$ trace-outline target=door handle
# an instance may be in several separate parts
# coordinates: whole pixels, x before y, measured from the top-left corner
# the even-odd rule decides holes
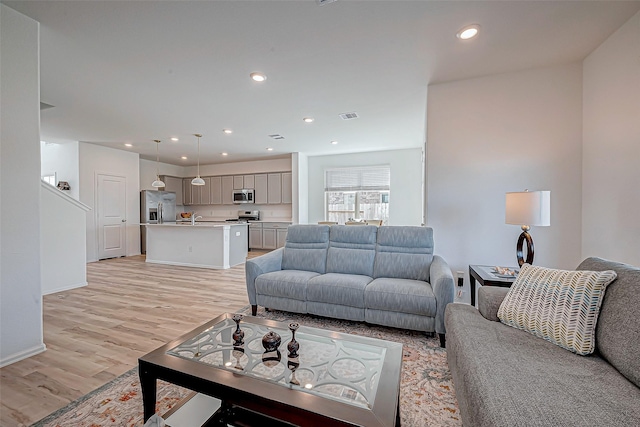
[[[126,222],[126,219],[122,219],[121,222],[124,222],[122,223]]]

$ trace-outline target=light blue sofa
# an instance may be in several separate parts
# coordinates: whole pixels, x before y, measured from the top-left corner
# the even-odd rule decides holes
[[[246,261],[246,287],[254,316],[258,305],[272,309],[350,320],[439,334],[441,345],[445,345],[444,308],[454,300],[454,284],[452,272],[443,258],[433,255],[433,231],[430,227],[394,226],[291,225],[288,230],[285,247]]]

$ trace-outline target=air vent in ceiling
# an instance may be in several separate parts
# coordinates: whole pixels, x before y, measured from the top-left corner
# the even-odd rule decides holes
[[[344,120],[348,120],[355,119],[359,117],[357,113],[355,112],[351,112],[347,113],[343,113],[339,114],[339,117]]]
[[[45,110],[51,108],[55,107],[54,106],[43,102],[40,102],[40,110]]]
[[[316,2],[318,5],[322,5],[334,2],[338,0],[316,0]]]
[[[267,135],[270,137],[277,140],[285,139],[284,136],[277,134],[273,134],[271,135]]]

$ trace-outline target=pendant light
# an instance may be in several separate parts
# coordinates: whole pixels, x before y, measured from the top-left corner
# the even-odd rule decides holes
[[[204,180],[200,177],[199,168],[200,147],[200,138],[203,136],[200,134],[194,134],[198,139],[198,149],[197,170],[197,177],[192,180],[191,183],[193,185],[200,186],[205,185],[205,184]]]
[[[156,142],[157,159],[156,170],[156,180],[150,185],[155,188],[165,187],[165,183],[159,179],[159,145],[161,141],[159,140],[154,140],[155,143]]]

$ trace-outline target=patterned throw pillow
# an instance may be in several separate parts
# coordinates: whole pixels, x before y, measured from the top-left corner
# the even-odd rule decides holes
[[[592,354],[595,348],[595,329],[600,308],[607,285],[617,278],[615,271],[569,271],[552,269],[524,264],[518,276],[499,308],[497,317],[505,324],[526,331],[580,355]]]

